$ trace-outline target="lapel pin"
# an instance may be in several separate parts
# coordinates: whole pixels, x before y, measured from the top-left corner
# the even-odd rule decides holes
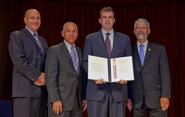
[[[149,49],[148,47],[148,51],[151,51],[150,47]]]

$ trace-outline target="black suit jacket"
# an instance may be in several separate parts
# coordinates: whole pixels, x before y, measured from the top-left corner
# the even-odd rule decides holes
[[[47,43],[45,39],[43,37],[39,36],[44,52],[44,53],[42,53],[37,43],[29,31],[25,28],[24,28],[21,30],[12,32],[10,35],[9,46],[9,51],[13,65],[13,71],[12,96],[15,97],[35,97],[40,96],[41,92],[40,88],[33,84],[38,78],[42,71],[43,73],[44,71],[44,67],[45,52],[47,48]]]
[[[156,108],[160,107],[160,97],[165,97],[170,98],[170,77],[168,64],[167,55],[165,49],[165,47],[161,45],[153,43],[148,43],[148,44],[144,61],[144,65],[142,67],[140,60],[137,45],[134,45],[132,49],[133,61],[134,68],[134,72],[135,80],[130,82],[129,83],[129,96],[131,99],[134,105],[134,106],[139,107],[141,103],[144,94],[146,105],[151,108]]]

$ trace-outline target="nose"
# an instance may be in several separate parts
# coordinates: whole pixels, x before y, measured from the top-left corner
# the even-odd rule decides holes
[[[69,34],[72,35],[73,35],[73,32],[71,30]]]
[[[110,18],[108,17],[107,16],[106,21],[110,21]]]
[[[38,22],[40,19],[36,17],[34,19],[35,22]]]
[[[142,28],[138,28],[138,32],[143,32]]]
[[[71,31],[70,30],[69,35],[73,35],[74,33],[75,32]]]

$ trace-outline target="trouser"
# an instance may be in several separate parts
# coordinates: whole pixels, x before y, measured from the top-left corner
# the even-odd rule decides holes
[[[80,105],[78,100],[78,98],[75,102],[73,109],[69,111],[66,111],[64,108],[64,104],[63,106],[63,110],[60,114],[59,112],[59,115],[55,114],[52,109],[52,103],[49,104],[48,117],[82,117],[82,113],[83,115],[82,110],[80,107]]]
[[[123,101],[117,102],[112,99],[112,96],[110,92],[106,92],[105,97],[106,98],[102,101],[88,100],[87,99],[88,111],[88,117],[125,117],[125,113],[126,101],[125,102]]]
[[[138,108],[133,108],[132,113],[132,117],[147,117],[148,112],[150,116],[151,117],[167,117],[167,111],[162,111],[162,109],[161,108],[157,108],[153,109],[147,108],[142,109]]]
[[[39,116],[40,106],[40,97],[17,97],[19,98],[14,98],[13,101],[13,109],[14,117],[41,117]]]

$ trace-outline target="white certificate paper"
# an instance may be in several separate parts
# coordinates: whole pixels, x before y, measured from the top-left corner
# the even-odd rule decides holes
[[[88,79],[94,80],[103,79],[103,81],[108,82],[116,82],[120,80],[125,80],[129,81],[130,80],[134,80],[133,69],[132,57],[130,56],[126,57],[114,58],[110,59],[110,70],[109,72],[108,65],[108,59],[106,58],[94,56],[89,55],[88,58]],[[108,74],[110,71],[111,73],[111,81],[109,81]]]
[[[132,57],[130,56],[126,57],[115,58],[111,59],[111,82],[116,82],[120,80],[125,80],[129,81],[134,80],[133,66]]]
[[[94,80],[103,79],[103,81],[109,82],[108,81],[108,62],[107,58],[93,56],[89,55],[88,58],[88,79]]]

